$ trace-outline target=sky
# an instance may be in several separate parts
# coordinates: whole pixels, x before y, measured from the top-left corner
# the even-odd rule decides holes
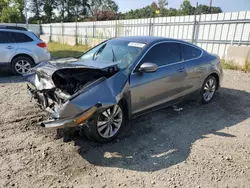
[[[249,10],[250,12],[250,0],[213,0],[212,3],[213,6],[218,6],[222,8],[223,12],[229,12],[244,11]],[[150,4],[154,1],[155,1],[157,4],[158,0],[116,0],[115,1],[119,6],[119,11],[124,12],[128,11],[132,9],[142,8]],[[184,1],[182,0],[168,0],[168,7],[175,8],[179,8],[180,4]],[[197,1],[200,4],[209,5],[210,1],[211,0],[190,0],[191,3],[194,7],[196,4]]]

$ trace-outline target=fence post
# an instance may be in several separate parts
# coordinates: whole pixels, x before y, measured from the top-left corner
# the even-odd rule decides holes
[[[196,15],[195,13],[194,22],[193,28],[192,39],[192,43],[196,42],[195,41],[195,38],[196,26],[197,25],[196,20]]]
[[[119,20],[115,20],[115,37],[117,37],[117,31],[118,27],[117,29],[118,26],[117,21]]]
[[[150,16],[149,27],[149,36],[151,36],[152,23],[152,18]]]
[[[78,45],[78,28],[77,23],[76,21],[75,30],[75,45]]]
[[[92,36],[94,40],[95,36],[95,22],[93,20],[93,36]]]
[[[53,41],[52,40],[52,25],[50,23],[50,31],[49,42]]]
[[[62,42],[64,45],[64,26],[63,22],[61,22],[62,32]]]
[[[39,27],[39,37],[43,34],[42,31],[42,24],[40,24]]]

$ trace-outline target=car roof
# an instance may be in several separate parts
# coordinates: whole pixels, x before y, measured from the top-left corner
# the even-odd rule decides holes
[[[155,36],[122,36],[124,37],[119,37],[111,39],[112,40],[123,40],[127,41],[138,42],[147,44],[152,43],[163,41],[171,41],[175,42],[174,41],[178,42],[179,40],[179,42],[188,43],[188,42],[176,39],[163,37]]]
[[[2,25],[1,25],[0,24],[0,29],[11,30],[25,31],[27,31],[27,29],[23,27],[17,26]]]
[[[0,31],[11,32],[22,33],[30,35],[28,34],[33,33],[33,31],[25,30],[20,30],[16,29],[18,30],[14,29],[10,29],[2,28],[0,26]]]

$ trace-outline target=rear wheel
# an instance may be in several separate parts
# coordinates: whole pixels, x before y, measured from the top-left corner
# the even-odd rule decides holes
[[[121,105],[117,104],[105,110],[98,114],[94,115],[91,119],[88,124],[88,127],[84,127],[84,132],[87,137],[95,140],[101,142],[105,142],[110,141],[114,139],[118,136],[125,124],[125,116],[124,111]]]
[[[200,101],[204,104],[208,104],[207,103],[211,102],[211,101],[213,98],[216,91],[217,85],[218,84],[216,78],[213,76],[209,76],[205,81],[202,87],[201,94],[202,100]]]
[[[12,60],[11,65],[11,69],[14,74],[18,75],[22,75],[28,73],[34,65],[33,61],[29,58],[25,56],[20,56]]]

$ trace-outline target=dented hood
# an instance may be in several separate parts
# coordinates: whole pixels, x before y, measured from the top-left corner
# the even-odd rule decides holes
[[[98,70],[104,70],[109,68],[110,67],[116,67],[116,69],[118,69],[117,64],[119,63],[115,62],[97,61],[86,60],[84,61],[78,61],[65,63],[61,63],[43,62],[38,65],[32,69],[32,72],[26,75],[25,76],[28,82],[29,82],[36,86],[38,90],[49,89],[51,89],[55,87],[55,85],[53,81],[53,75],[59,71],[61,70],[70,69],[82,69],[83,71],[87,69]]]
[[[62,63],[44,62],[41,63],[32,69],[37,73],[41,74],[45,74],[49,76],[52,76],[55,71],[62,69],[76,68],[80,68],[99,69],[104,69],[110,67],[116,66],[119,63],[115,62],[99,61],[95,61],[87,60],[89,61],[84,60],[86,61],[79,61]]]

